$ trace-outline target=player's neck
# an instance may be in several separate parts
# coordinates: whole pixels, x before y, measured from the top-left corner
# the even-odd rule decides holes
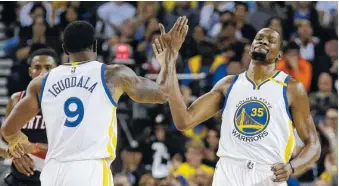
[[[85,51],[81,51],[83,52],[80,52],[69,54],[70,58],[70,62],[77,62],[88,61],[92,61],[96,60],[96,56],[92,53],[94,52]]]
[[[248,69],[247,74],[248,76],[256,82],[259,82],[265,80],[271,76],[275,71],[275,63],[269,64],[264,64],[258,63],[251,61],[251,62]]]

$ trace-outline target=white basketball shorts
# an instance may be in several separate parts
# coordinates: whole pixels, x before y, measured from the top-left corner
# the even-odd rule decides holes
[[[260,163],[248,160],[238,159],[227,157],[221,157],[216,166],[213,178],[213,182],[212,186],[287,186],[287,182],[281,182],[279,183],[271,181],[275,177],[271,169],[270,165],[264,164],[260,164]]]

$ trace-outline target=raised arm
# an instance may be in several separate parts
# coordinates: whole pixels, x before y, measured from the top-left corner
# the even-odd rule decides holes
[[[314,163],[319,159],[321,151],[320,143],[314,123],[314,122],[310,113],[310,109],[307,92],[301,83],[296,81],[292,79],[289,83],[288,88],[288,95],[290,99],[290,106],[291,106],[294,125],[300,138],[305,145],[300,153],[295,159],[290,162],[291,165],[295,170],[294,174],[298,174],[302,173],[311,168]]]
[[[178,82],[176,75],[175,68],[174,71],[170,74],[171,80],[168,80],[171,84],[168,100],[170,107],[172,116],[177,129],[182,131],[193,127],[210,118],[216,114],[216,113],[222,109],[225,98],[225,94],[234,77],[235,76],[228,76],[220,80],[214,87],[211,91],[207,93],[200,97],[196,100],[188,107],[185,103],[181,94]]]
[[[162,89],[162,84],[160,80],[163,76],[167,74],[164,69],[162,73],[160,73],[158,80],[159,84],[153,81],[143,77],[137,76],[133,70],[128,67],[124,65],[109,65],[106,69],[106,78],[108,85],[114,93],[113,95],[119,95],[119,96],[123,93],[127,93],[128,96],[134,101],[142,103],[165,103],[167,100],[165,93]]]

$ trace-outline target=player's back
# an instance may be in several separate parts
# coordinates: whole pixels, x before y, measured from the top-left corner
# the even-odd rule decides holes
[[[108,158],[113,160],[115,156],[115,149],[117,140],[116,104],[113,100],[110,92],[107,87],[104,74],[106,65],[96,61],[76,63],[61,65],[51,71],[44,78],[40,94],[41,109],[45,119],[48,139],[48,151],[46,161],[53,159],[60,161],[65,161],[84,160]]]

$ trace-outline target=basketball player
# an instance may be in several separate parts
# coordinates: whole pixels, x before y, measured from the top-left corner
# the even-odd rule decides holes
[[[94,37],[95,33],[93,26],[83,21],[74,21],[65,28],[63,48],[73,62],[62,65],[52,70],[48,74],[35,78],[28,87],[26,95],[16,106],[3,124],[2,133],[9,145],[9,152],[15,157],[20,157],[31,149],[25,148],[29,143],[26,136],[19,132],[23,125],[28,122],[30,118],[38,113],[40,107],[45,119],[48,141],[48,151],[40,179],[43,186],[72,186],[79,185],[84,186],[113,185],[112,175],[109,167],[115,156],[115,151],[117,140],[117,124],[116,117],[117,101],[124,92],[135,101],[143,103],[163,103],[168,100],[163,88],[166,83],[168,62],[160,61],[162,68],[156,83],[148,79],[138,76],[128,67],[121,65],[106,65],[96,61],[96,53],[97,43]],[[180,17],[168,35],[187,35],[187,22]],[[176,40],[176,46],[182,45],[184,37]],[[155,44],[160,45],[157,39]]]
[[[279,34],[272,29],[264,28],[258,32],[251,46],[251,61],[248,71],[237,75],[228,76],[219,81],[211,91],[199,98],[187,108],[180,91],[175,68],[169,70],[170,74],[168,82],[169,88],[168,100],[175,125],[181,131],[191,128],[215,115],[218,111],[222,111],[221,137],[217,154],[220,158],[214,174],[213,186],[269,186],[274,185],[287,186],[286,181],[291,174],[303,172],[314,164],[319,157],[321,149],[312,117],[311,117],[307,93],[301,83],[293,79],[289,75],[275,69],[275,64],[281,57],[280,47],[281,41]],[[295,141],[293,134],[294,127],[305,145],[301,153],[294,159],[290,161]],[[171,50],[166,50],[168,56],[177,54]],[[167,39],[165,43],[172,42]],[[162,35],[166,33],[162,30]]]
[[[42,168],[38,166],[43,164],[44,159],[47,152],[47,139],[45,125],[41,112],[40,112],[30,120],[21,130],[28,138],[32,144],[30,148],[36,148],[38,152],[28,155],[26,154],[22,157],[13,159],[13,163],[11,167],[11,173],[5,178],[5,182],[10,186],[20,185],[24,184],[28,186],[36,186],[41,184],[39,178],[41,169]],[[53,49],[49,49],[40,49],[32,53],[28,60],[30,64],[29,75],[32,79],[47,72],[56,67],[57,59],[57,54]],[[6,118],[12,110],[15,105],[25,96],[26,92],[21,90],[20,92],[14,93],[9,100],[6,110]],[[4,159],[8,156],[5,154]],[[6,149],[1,149],[2,151]]]

